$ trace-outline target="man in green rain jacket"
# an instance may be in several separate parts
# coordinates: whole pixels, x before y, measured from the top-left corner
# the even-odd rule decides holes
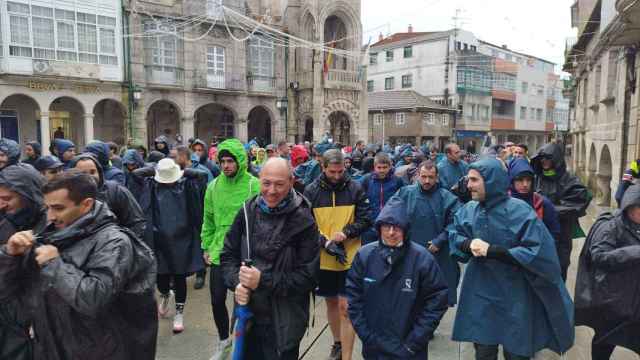
[[[232,347],[229,325],[229,315],[225,304],[227,291],[224,282],[220,266],[220,256],[224,243],[225,237],[244,202],[260,192],[259,180],[248,172],[248,157],[241,142],[236,139],[230,139],[221,143],[218,147],[217,157],[222,171],[222,176],[219,176],[208,186],[205,197],[203,226],[201,234],[202,246],[206,263],[211,266],[209,285],[214,319],[220,339],[217,351],[213,358],[217,359],[222,358],[229,353]]]

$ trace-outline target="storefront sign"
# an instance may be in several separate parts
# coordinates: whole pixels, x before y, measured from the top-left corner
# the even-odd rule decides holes
[[[29,88],[33,90],[44,91],[51,91],[60,90],[63,88],[61,84],[49,83],[33,81],[28,81],[27,86]]]
[[[65,89],[65,87],[63,84],[55,83],[32,81],[27,81],[27,87],[33,90],[46,92],[47,91],[57,91]],[[66,88],[71,90],[77,93],[84,94],[101,94],[102,92],[98,86],[94,85],[72,85]]]

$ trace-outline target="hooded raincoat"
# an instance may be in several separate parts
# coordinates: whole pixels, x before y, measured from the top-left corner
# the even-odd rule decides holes
[[[161,135],[154,140],[154,150],[162,153],[166,156],[168,156],[170,152],[170,145],[168,140],[166,136],[162,135]],[[157,145],[161,143],[165,145],[163,149],[159,149]]]
[[[393,359],[428,359],[428,344],[447,308],[447,287],[440,270],[434,258],[424,247],[406,239],[400,247],[390,248],[381,240],[365,246],[358,251],[346,281],[346,291],[349,305],[348,312],[354,328],[363,344],[362,353],[364,358],[380,360]],[[376,227],[380,227],[383,223],[395,225],[403,228],[406,235],[410,228],[406,211],[406,205],[399,197],[394,197],[385,206],[376,221]]]
[[[0,152],[5,154],[8,158],[8,161],[5,167],[12,165],[15,165],[19,163],[20,155],[20,148],[17,142],[13,140],[5,138],[0,138]],[[2,169],[0,167],[0,172]]]
[[[509,168],[510,186],[510,193],[512,197],[525,201],[534,209],[538,218],[542,220],[556,241],[556,243],[560,240],[561,228],[557,213],[551,201],[543,195],[533,192],[533,190],[527,194],[521,194],[516,191],[514,183],[515,179],[522,176],[530,176],[532,180],[536,176],[527,159],[522,158],[515,158],[510,164]]]
[[[451,163],[447,158],[443,159],[437,164],[439,177],[439,182],[442,187],[447,190],[451,190],[452,187],[458,183],[459,179],[466,175],[468,171],[468,164],[462,160],[459,161],[455,164]]]
[[[130,232],[116,225],[116,219],[105,204],[97,201],[92,209],[66,228],[59,230],[49,227],[41,236],[40,243],[54,245],[61,254],[41,267],[35,263],[33,249],[22,256],[10,256],[4,250],[0,250],[0,286],[4,302],[8,298],[19,298],[19,310],[30,312],[34,337],[31,341],[35,359],[59,360],[80,359],[105,360],[154,360],[158,325],[156,304],[154,299],[155,279],[155,261],[151,250],[143,242]]]
[[[39,234],[46,226],[47,219],[43,195],[41,191],[44,180],[40,174],[32,169],[14,165],[6,168],[0,173],[0,186],[5,187],[20,195],[25,202],[26,207],[14,214],[5,214],[0,223],[0,244],[5,244],[12,235],[20,231],[31,230]],[[20,306],[20,301],[17,297],[0,295],[0,359],[23,360],[33,360],[33,351],[31,341],[28,335],[28,329],[31,323],[31,318],[25,308]]]
[[[554,205],[558,214],[561,227],[561,232],[557,246],[557,250],[563,274],[563,278],[566,279],[567,270],[570,264],[570,257],[572,249],[572,241],[574,237],[583,237],[584,235],[578,221],[580,217],[584,216],[592,198],[591,194],[578,178],[567,171],[562,148],[557,143],[544,145],[532,159],[531,164],[536,174],[534,186],[535,191],[547,197]],[[546,158],[551,159],[555,167],[550,171],[543,171],[542,160]]]
[[[91,154],[86,153],[77,156],[70,162],[71,168],[75,168],[78,161],[83,160],[89,160],[93,161],[97,168],[100,179],[98,183],[98,200],[103,201],[115,215],[119,225],[129,229],[143,240],[146,224],[145,217],[139,204],[129,190],[118,183],[111,181],[105,181],[102,168],[98,160]]]
[[[370,211],[369,213],[371,224],[373,224],[387,202],[405,185],[402,179],[394,174],[393,169],[391,169],[387,175],[381,179],[375,172],[363,176],[359,181],[368,197],[370,204]],[[376,242],[378,239],[378,235],[374,228],[369,228],[362,236],[363,243],[367,243]]]
[[[215,178],[220,175],[220,169],[218,165],[213,161],[208,158],[208,154],[206,150],[209,149],[208,148],[205,142],[199,139],[195,139],[191,147],[198,145],[202,146],[205,151],[202,157],[198,159],[199,164],[206,168],[212,175],[211,179]]]
[[[218,157],[222,153],[230,153],[238,165],[238,170],[232,178],[222,174],[207,186],[204,204],[204,216],[201,233],[202,249],[208,253],[212,264],[220,265],[220,253],[223,247],[225,237],[243,203],[260,192],[260,184],[257,178],[248,173],[248,161],[247,154],[241,142],[236,139],[229,139],[218,145]]]
[[[547,348],[559,353],[565,353],[574,344],[573,304],[562,279],[553,237],[529,205],[522,201],[508,196],[509,178],[501,163],[493,158],[486,158],[471,165],[471,169],[477,170],[484,180],[486,199],[482,202],[472,201],[464,205],[455,216],[454,229],[450,234],[454,255],[462,262],[467,263],[453,330],[453,340],[488,345],[502,345],[505,351],[520,356],[531,357],[540,350]],[[490,244],[487,257],[473,257],[467,248],[471,239],[481,239]]]
[[[638,274],[638,266],[640,266],[640,225],[634,223],[627,217],[626,212],[630,207],[640,207],[640,185],[633,185],[627,189],[622,199],[621,209],[614,212],[606,212],[600,215],[589,232],[580,256],[575,294],[576,312],[576,325],[584,325],[595,329],[594,342],[598,344],[608,344],[620,346],[630,349],[640,354],[640,281]]]
[[[457,303],[457,290],[460,278],[460,268],[457,262],[450,254],[448,231],[453,229],[453,222],[454,216],[462,204],[455,195],[437,185],[426,192],[419,183],[400,189],[396,196],[405,202],[407,209],[407,214],[410,224],[408,239],[425,248],[432,244],[440,250],[434,254],[448,286],[448,303],[451,307]]]
[[[129,171],[128,165],[132,165],[135,166],[134,170],[146,167],[147,165],[138,150],[130,149],[126,150],[122,158],[123,164],[123,170],[125,174],[125,185],[131,192],[137,200],[142,189],[142,188],[136,180],[131,171]]]
[[[32,146],[30,147],[34,150],[35,156],[33,157],[23,159],[22,162],[30,165],[35,167],[35,164],[37,161],[42,155],[42,147],[40,143],[36,141],[31,141],[26,143],[27,146]]]
[[[99,141],[93,141],[86,146],[85,151],[92,154],[96,156],[102,168],[104,176],[104,181],[114,181],[124,186],[126,182],[125,177],[124,171],[112,165],[109,158],[110,153],[110,149],[107,143]]]
[[[64,165],[65,170],[71,168],[71,160],[64,162],[63,154],[71,148],[75,148],[75,144],[71,141],[66,139],[57,138],[53,140],[51,145],[53,152],[59,159]]]

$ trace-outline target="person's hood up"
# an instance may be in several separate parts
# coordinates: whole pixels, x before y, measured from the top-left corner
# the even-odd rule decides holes
[[[50,169],[54,169],[59,168],[64,166],[64,165],[56,156],[50,155],[45,155],[47,156],[42,156],[35,162],[34,166],[38,171],[42,171]]]
[[[28,200],[29,204],[26,205],[36,209],[42,209],[44,206],[44,198],[41,189],[45,182],[45,180],[43,176],[32,168],[15,165],[4,167],[4,169],[0,173],[0,186],[5,187],[18,194],[23,198]]]
[[[320,143],[315,146],[315,150],[317,154],[322,155],[329,150],[334,149],[335,147],[335,145],[331,143],[327,142],[322,142],[324,143]]]
[[[75,144],[71,141],[70,140],[57,138],[53,140],[52,146],[56,151],[60,158],[62,154],[71,148],[75,148]],[[60,159],[62,162],[62,158]]]
[[[470,165],[468,170],[475,170],[480,173],[484,181],[485,191],[486,195],[484,204],[489,207],[499,202],[503,199],[507,197],[507,191],[510,185],[508,173],[500,161],[491,157],[487,157]]]
[[[247,154],[242,143],[237,139],[228,139],[219,144],[217,154],[219,163],[222,156],[228,154],[230,154],[235,160],[238,165],[238,170],[236,176],[237,177],[238,175],[246,172],[248,168],[248,159]]]
[[[159,151],[166,155],[170,154],[169,153],[169,142],[165,135],[161,135],[154,140],[154,149],[157,151]],[[157,150],[157,144],[162,143],[166,146],[161,150]]]
[[[100,180],[99,181],[98,185],[98,189],[101,189],[104,184],[104,170],[97,159],[95,155],[91,153],[82,153],[82,154],[75,156],[71,161],[70,168],[75,168],[78,162],[82,160],[86,160],[88,159],[94,162],[98,171]]]
[[[20,148],[17,142],[13,140],[6,138],[0,138],[0,152],[4,153],[8,157],[8,161],[7,166],[14,165],[19,162],[20,154]]]
[[[109,162],[110,149],[108,145],[101,141],[91,141],[85,148],[85,152],[93,154],[98,160],[104,171],[110,167]]]
[[[392,197],[385,205],[378,216],[375,222],[376,229],[380,232],[380,226],[383,224],[389,224],[397,226],[403,229],[406,237],[409,229],[409,218],[407,214],[406,205],[400,197]]]
[[[122,160],[122,162],[125,167],[129,164],[134,164],[137,168],[141,168],[145,166],[145,164],[144,160],[138,150],[130,149],[124,153]]]
[[[566,170],[566,164],[564,158],[564,152],[562,148],[559,144],[553,143],[549,143],[540,148],[535,156],[531,160],[532,166],[536,173],[537,174],[543,174],[542,161],[545,158],[551,158],[557,175],[562,175]]]
[[[306,148],[302,145],[295,145],[291,150],[291,159],[292,167],[296,167],[300,164],[304,163],[305,162],[309,159],[309,155]]]
[[[401,154],[401,158],[408,157],[413,157],[414,155],[414,154],[413,150],[409,147],[404,149]]]
[[[509,177],[511,185],[515,179],[526,174],[530,175],[533,178],[535,175],[534,171],[527,160],[523,158],[516,158],[510,163],[509,168]]]
[[[623,197],[620,206],[620,210],[624,211],[633,206],[640,206],[640,185],[632,185],[626,190]]]
[[[256,160],[259,164],[263,164],[267,160],[267,156],[266,149],[262,148],[259,148],[256,153]]]
[[[163,153],[159,151],[155,151],[155,150],[150,152],[148,157],[147,160],[148,162],[152,163],[156,163],[166,157],[167,156]]]
[[[195,139],[191,145],[191,149],[193,150],[193,149],[196,145],[200,145],[202,146],[204,150],[204,154],[203,155],[199,160],[200,163],[203,164],[208,160],[208,150],[209,148],[205,142],[200,139]]]
[[[42,154],[42,147],[40,143],[36,141],[30,141],[25,144],[28,145],[32,147],[36,155],[36,158],[41,156]]]

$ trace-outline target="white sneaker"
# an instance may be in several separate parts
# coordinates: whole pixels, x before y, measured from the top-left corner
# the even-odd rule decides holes
[[[173,320],[173,333],[176,334],[180,333],[184,331],[184,316],[182,312],[177,312],[174,317]]]
[[[219,341],[218,343],[216,352],[210,360],[226,360],[229,356],[233,347],[233,343],[231,337],[230,337],[225,340]]]
[[[166,318],[169,312],[170,308],[170,301],[172,296],[172,292],[171,291],[167,294],[160,294],[160,297],[158,305],[158,313],[161,318]]]

